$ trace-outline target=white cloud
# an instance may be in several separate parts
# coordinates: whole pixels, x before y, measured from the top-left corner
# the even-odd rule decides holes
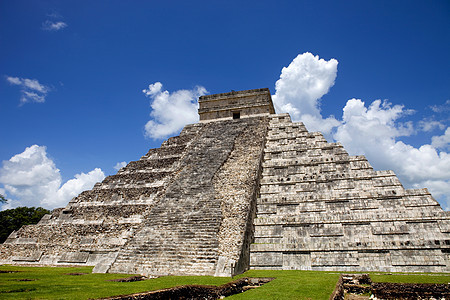
[[[33,102],[41,103],[45,102],[45,96],[32,92],[23,91],[23,93],[21,99],[21,103],[25,103],[30,101],[31,100]]]
[[[355,152],[362,152],[368,143],[378,143],[385,140],[385,138],[393,138],[403,136],[409,136],[412,132],[410,126],[406,128],[403,126],[396,126],[395,120],[409,113],[400,105],[396,105],[392,107],[387,101],[376,100],[366,109],[365,103],[359,99],[352,99],[347,101],[346,105],[343,109],[343,115],[342,124],[338,127],[334,138],[344,143],[347,143],[351,149],[346,149]]]
[[[392,106],[388,103],[377,100],[367,107],[360,99],[350,99],[344,108],[342,124],[338,128],[334,138],[342,143],[347,151],[353,155],[364,154],[376,169],[391,169],[395,171],[404,185],[408,188],[418,188],[428,187],[435,196],[440,196],[443,207],[450,207],[450,198],[446,198],[450,193],[450,156],[445,152],[439,152],[434,145],[425,144],[417,148],[397,140],[398,137],[411,135],[412,131],[411,126],[404,126],[397,120],[410,113],[399,105]]]
[[[31,90],[35,90],[35,91],[43,93],[47,93],[48,92],[48,88],[45,86],[39,83],[38,80],[32,79],[22,79],[23,85],[27,88]]]
[[[42,29],[46,31],[57,31],[67,27],[67,24],[64,22],[60,21],[56,21],[46,20],[46,21],[42,23]]]
[[[22,80],[20,78],[16,77],[11,77],[7,76],[6,79],[10,84],[19,85],[23,84],[22,83]]]
[[[118,162],[114,167],[114,169],[116,169],[118,171],[122,168],[126,166],[127,164],[127,162],[123,161],[122,162]]]
[[[163,138],[176,133],[180,130],[187,124],[198,122],[198,98],[207,93],[206,89],[204,87],[198,86],[191,90],[178,90],[172,93],[162,89],[162,84],[157,82],[149,85],[148,89],[143,90],[144,94],[151,99],[150,105],[152,109],[150,115],[152,119],[148,121],[145,127],[145,132],[146,136],[155,139]]]
[[[425,132],[429,132],[432,131],[437,128],[437,129],[444,130],[446,126],[440,121],[438,121],[428,118],[426,118],[418,122],[420,123],[418,124],[420,129]]]
[[[449,112],[450,110],[450,99],[443,104],[441,105],[436,105],[430,106],[431,110],[435,112],[436,113],[442,113]]]
[[[364,102],[358,99],[350,99],[347,103],[343,110],[344,111],[342,123],[334,136],[336,140],[340,141],[351,154],[364,154],[368,156],[370,162],[380,168],[386,169],[393,168],[398,174],[408,178],[411,183],[415,180],[424,180],[430,176],[438,175],[431,168],[442,162],[436,150],[430,145],[424,145],[419,148],[415,148],[402,142],[397,140],[398,137],[407,136],[412,132],[411,128],[406,128],[402,126],[398,126],[397,120],[409,112],[399,105],[392,106],[388,103],[377,100],[367,107]],[[448,172],[444,172],[443,176],[450,176],[450,168]]]
[[[288,112],[294,121],[303,121],[310,131],[320,131],[329,137],[333,128],[341,124],[332,116],[324,119],[321,115],[320,110],[320,98],[327,93],[334,84],[337,73],[337,69],[338,61],[334,59],[327,61],[311,54],[307,52],[297,56],[288,66],[283,68],[281,72],[280,78],[275,85],[276,93],[272,97],[277,113]]]
[[[432,139],[432,146],[439,149],[450,149],[450,127],[447,127],[446,131],[445,131],[444,135],[438,136],[433,136]]]
[[[53,161],[47,157],[46,146],[33,145],[26,148],[24,152],[16,155],[7,161],[3,161],[3,166],[0,170],[0,183],[3,184],[3,189],[8,195],[8,204],[1,207],[4,209],[19,206],[40,206],[51,209],[64,206],[75,196],[84,190],[92,188],[95,183],[104,179],[105,176],[101,170],[97,168],[87,174],[83,173],[75,175],[75,178],[68,181],[61,186],[62,181],[59,169],[57,169]]]
[[[13,77],[7,76],[6,79],[9,83],[14,85],[18,85],[28,90],[32,90],[37,92],[44,93],[44,94],[48,92],[49,88],[44,85],[40,84],[37,79],[32,79]]]
[[[325,118],[321,115],[320,106],[320,98],[327,93],[334,84],[337,72],[338,62],[334,59],[326,61],[308,52],[297,56],[288,67],[283,68],[280,78],[276,83],[276,92],[273,98],[277,113],[284,112],[290,113],[292,118],[304,122],[308,129],[322,131],[327,139],[340,141],[351,155],[359,155],[364,154],[375,169],[380,170],[390,169],[394,170],[406,188],[420,188],[427,187],[446,210],[450,208],[450,156],[447,152],[441,151],[449,148],[450,136],[450,128],[446,130],[444,135],[433,137],[431,144],[426,144],[416,148],[399,140],[400,137],[408,136],[414,133],[414,127],[412,122],[401,122],[401,119],[413,113],[413,110],[407,109],[401,105],[391,105],[388,101],[375,100],[367,108],[364,102],[359,99],[348,100],[343,110],[342,120],[337,120],[333,115]],[[436,128],[443,129],[443,122],[424,119],[417,125],[424,131],[430,131]],[[450,110],[450,99],[445,104],[430,107],[435,113],[444,113]]]
[[[45,98],[47,94],[50,90],[50,88],[38,82],[38,80],[34,79],[23,78],[7,76],[6,79],[10,84],[19,86],[21,89],[22,96],[20,101],[22,105],[23,104],[29,102],[34,102],[41,103],[45,102]]]
[[[442,199],[440,202],[442,208],[446,210],[450,210],[450,199],[449,195],[450,191],[450,181],[448,180],[426,180],[418,183],[413,184],[412,187],[415,188],[420,188],[427,187],[427,188],[432,194],[436,199]]]
[[[99,168],[95,168],[95,169],[87,173],[76,174],[74,179],[69,180],[65,183],[57,190],[51,194],[46,197],[41,203],[46,207],[59,207],[64,206],[74,197],[75,197],[83,191],[91,189],[98,182],[102,181],[105,177],[103,171]]]

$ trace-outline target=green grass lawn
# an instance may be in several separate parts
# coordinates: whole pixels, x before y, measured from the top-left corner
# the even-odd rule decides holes
[[[166,288],[179,285],[192,284],[221,285],[231,280],[230,278],[222,278],[203,276],[187,277],[163,277],[155,279],[135,282],[112,282],[108,280],[133,276],[128,274],[91,274],[92,267],[63,268],[61,267],[32,267],[0,266],[0,271],[10,270],[21,271],[16,273],[0,273],[0,299],[86,299],[141,292]],[[89,273],[85,275],[64,275],[68,273]],[[33,281],[18,281],[18,279],[37,279]]]
[[[237,294],[226,298],[229,299],[315,299],[329,299],[331,293],[332,293],[339,278],[339,274],[335,272],[307,271],[283,271],[261,270],[250,270],[234,278],[245,277],[274,277],[276,279],[258,288],[241,294]]]
[[[231,299],[327,299],[333,290],[339,275],[335,273],[307,271],[260,271],[252,270],[233,278],[225,278],[206,276],[172,276],[136,282],[112,282],[107,280],[128,277],[132,275],[120,274],[91,274],[92,267],[69,268],[0,266],[0,271],[20,271],[16,273],[0,273],[0,299],[84,299],[104,297],[123,294],[128,294],[166,288],[181,285],[191,284],[212,285],[220,285],[241,277],[274,277],[277,279],[259,288],[229,298]],[[76,276],[72,275],[64,275],[68,273],[87,273],[89,274]],[[37,279],[33,281],[17,281],[20,279]]]
[[[407,273],[384,273],[370,272],[370,276],[373,282],[381,282],[404,283],[427,283],[446,284],[450,283],[450,274],[446,273],[425,273],[421,274]]]
[[[20,271],[16,273],[0,273],[0,299],[85,299],[135,293],[172,287],[187,284],[220,285],[241,277],[272,277],[276,279],[256,289],[232,296],[226,299],[328,299],[334,288],[339,276],[338,272],[300,271],[273,271],[251,270],[233,278],[223,278],[207,276],[172,276],[136,282],[112,282],[108,280],[133,276],[128,274],[91,274],[92,267],[63,268],[59,267],[34,267],[0,266],[0,271]],[[395,282],[440,283],[450,283],[450,274],[412,274],[404,275],[398,274],[388,275],[374,272],[370,275],[374,281]],[[80,276],[65,275],[69,273],[88,273]],[[18,281],[22,279],[31,279],[31,281]]]

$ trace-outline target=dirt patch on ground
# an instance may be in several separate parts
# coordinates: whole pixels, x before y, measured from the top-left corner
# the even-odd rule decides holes
[[[145,280],[148,278],[144,276],[131,276],[133,277],[123,278],[109,280],[107,281],[118,282],[133,282]]]
[[[21,289],[17,289],[2,291],[0,291],[0,293],[17,293],[21,292],[25,293],[27,292],[34,291],[37,289],[35,288],[19,288]]]
[[[198,285],[188,285],[155,291],[127,295],[123,295],[100,299],[117,300],[128,300],[169,299],[201,299],[208,300],[219,299],[223,297],[230,296],[234,294],[241,293],[247,290],[258,287],[274,279],[275,278],[242,278],[220,286]]]
[[[425,299],[450,299],[450,284],[422,284],[398,283],[372,282],[368,274],[341,274],[340,278],[333,293],[330,297],[330,300],[351,300],[374,299],[378,299],[389,300],[394,299],[398,300]]]
[[[21,271],[11,271],[13,270],[10,271],[0,270],[0,274],[3,273],[17,273]]]
[[[62,275],[78,276],[85,275],[89,273],[66,273]]]
[[[438,299],[450,299],[450,284],[419,284],[397,283],[382,283],[374,283],[371,285],[372,291],[373,296],[380,299],[429,299],[433,298]]]

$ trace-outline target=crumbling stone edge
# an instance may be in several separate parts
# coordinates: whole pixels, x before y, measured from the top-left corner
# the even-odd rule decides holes
[[[401,283],[379,282],[372,282],[370,278],[369,274],[341,274],[332,294],[330,296],[329,300],[342,300],[346,299],[345,294],[352,293],[360,294],[370,292],[372,296],[370,299],[450,299],[450,284],[413,283]]]
[[[187,285],[147,292],[128,295],[122,295],[104,298],[100,298],[99,300],[137,300],[160,299],[218,299],[240,293],[244,292],[247,290],[258,287],[273,280],[275,278],[252,278],[244,277],[220,286],[204,285]]]
[[[344,291],[343,280],[343,276],[344,275],[340,274],[339,279],[336,284],[335,288],[330,296],[329,300],[339,300],[344,299]]]

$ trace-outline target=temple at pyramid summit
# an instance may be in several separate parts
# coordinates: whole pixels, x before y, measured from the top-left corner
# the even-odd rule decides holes
[[[231,276],[252,269],[417,272],[450,272],[450,217],[426,189],[406,190],[392,171],[375,171],[364,156],[350,156],[340,143],[328,143],[320,132],[309,132],[303,123],[292,122],[288,114],[275,114],[269,89],[250,90],[203,96],[199,98],[199,123],[186,125],[179,135],[163,142],[160,148],[151,149],[143,156],[71,200],[65,208],[55,210],[36,225],[27,225],[12,233],[0,247],[0,263],[35,265],[78,265],[94,266],[94,272],[126,273],[153,276],[176,275],[200,275]]]

